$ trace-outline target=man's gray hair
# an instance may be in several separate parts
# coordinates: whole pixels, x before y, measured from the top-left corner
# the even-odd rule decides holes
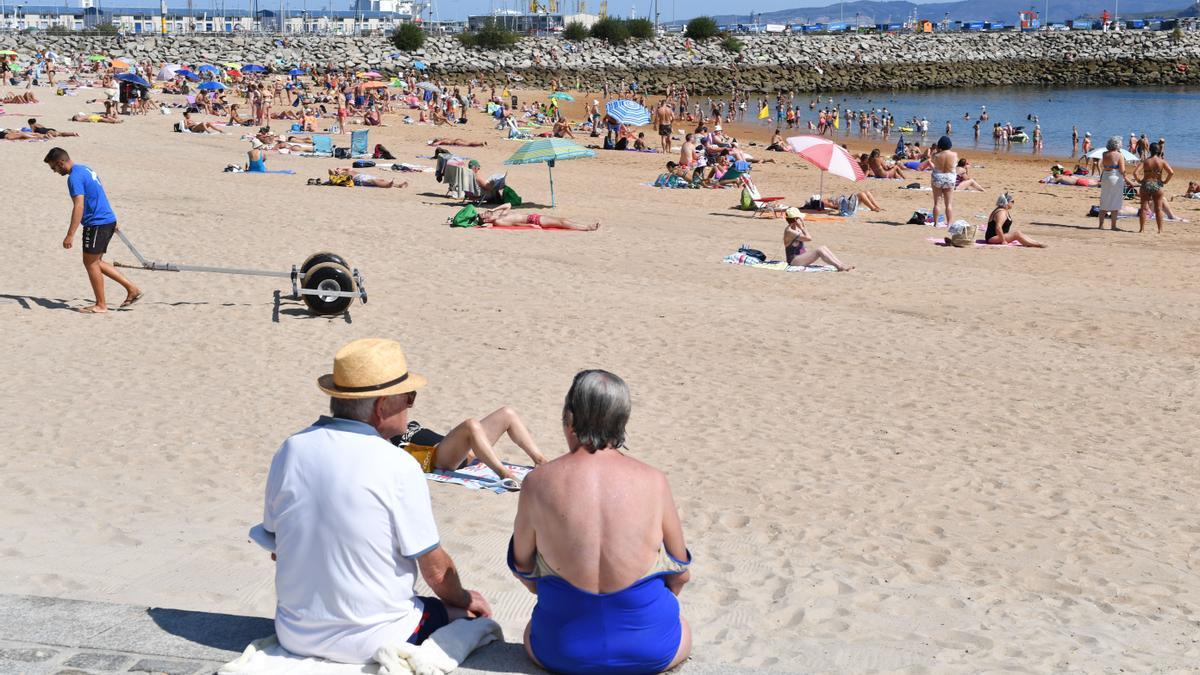
[[[1109,151],[1113,151],[1117,150],[1122,147],[1123,139],[1119,136],[1113,136],[1106,142],[1106,149]]]
[[[334,417],[358,421],[369,424],[373,413],[375,402],[379,399],[375,397],[354,399],[344,398],[330,398],[330,414]]]
[[[584,370],[576,375],[565,399],[563,413],[563,422],[570,425],[579,441],[590,453],[601,449],[623,447],[625,442],[625,428],[631,412],[631,402],[628,386],[619,376],[603,370]]]

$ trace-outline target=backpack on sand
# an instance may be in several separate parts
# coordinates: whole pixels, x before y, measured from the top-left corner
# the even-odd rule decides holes
[[[463,228],[470,227],[476,227],[482,224],[482,220],[475,206],[468,204],[458,211],[450,220],[450,226]]]

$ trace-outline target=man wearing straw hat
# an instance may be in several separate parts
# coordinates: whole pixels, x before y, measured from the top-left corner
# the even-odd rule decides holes
[[[406,431],[409,411],[427,378],[408,369],[404,351],[397,342],[384,339],[359,339],[344,346],[335,356],[333,372],[319,377],[318,387],[331,397],[330,415],[287,439],[274,456],[267,481],[262,528],[275,545],[277,606],[275,625],[280,644],[293,654],[320,657],[343,663],[368,663],[380,647],[423,642],[431,633],[455,619],[491,615],[490,605],[480,593],[463,589],[453,560],[441,546],[425,479],[417,461],[385,440]],[[415,596],[417,571],[438,597]]]

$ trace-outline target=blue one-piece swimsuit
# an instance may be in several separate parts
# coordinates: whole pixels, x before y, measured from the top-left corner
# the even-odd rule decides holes
[[[690,551],[686,562],[675,559],[662,548],[659,560],[648,575],[620,591],[598,594],[580,590],[555,573],[537,554],[535,570],[529,574],[516,570],[511,539],[507,561],[513,573],[523,579],[536,582],[538,600],[532,615],[530,640],[533,654],[544,667],[553,672],[588,674],[629,674],[656,673],[665,670],[677,654],[682,635],[679,602],[667,587],[663,577],[684,572],[691,563]]]

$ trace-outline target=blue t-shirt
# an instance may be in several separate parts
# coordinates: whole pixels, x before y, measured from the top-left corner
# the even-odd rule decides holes
[[[68,187],[71,198],[84,195],[84,211],[81,223],[82,227],[92,227],[111,224],[116,222],[117,218],[110,205],[105,192],[96,173],[86,166],[75,163],[68,176]]]

